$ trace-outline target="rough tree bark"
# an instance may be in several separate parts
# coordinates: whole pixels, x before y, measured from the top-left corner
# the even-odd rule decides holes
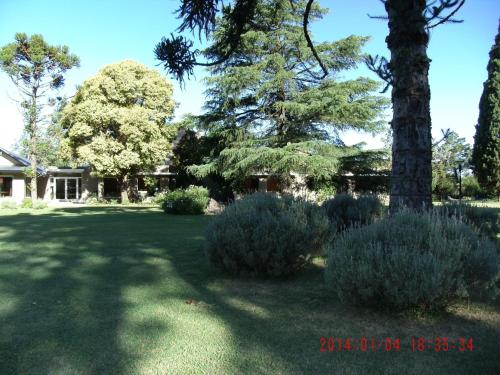
[[[393,116],[391,124],[393,132],[392,163],[392,175],[390,199],[390,207],[392,212],[403,206],[416,209],[431,207],[432,174],[431,163],[432,156],[431,139],[430,94],[428,79],[428,73],[430,61],[427,55],[427,47],[429,38],[426,28],[426,21],[423,15],[426,4],[426,0],[387,0],[385,6],[389,19],[389,34],[386,41],[391,54],[390,67],[393,81],[392,90]]]
[[[138,181],[136,176],[132,177],[128,175],[119,178],[120,194],[122,203],[137,202],[139,197],[138,192]]]
[[[129,201],[129,180],[128,176],[124,176],[119,179],[119,183],[121,195],[121,203],[128,203]]]
[[[32,91],[31,104],[29,118],[29,123],[28,127],[30,131],[28,132],[29,138],[29,156],[31,171],[30,175],[31,175],[30,187],[31,191],[31,200],[38,200],[37,183],[37,172],[38,168],[37,149],[37,133],[37,123],[38,119],[37,117],[38,113],[37,106],[37,87],[35,86]]]

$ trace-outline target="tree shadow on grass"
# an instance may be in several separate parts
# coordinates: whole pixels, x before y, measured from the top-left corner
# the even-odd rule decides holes
[[[127,230],[126,225],[138,227],[141,217],[121,210],[78,210],[78,215],[66,215],[76,213],[75,209],[67,209],[41,215],[22,214],[0,217],[0,243],[4,248],[0,249],[0,293],[3,305],[0,309],[0,374],[49,374],[53,373],[118,374],[133,371],[135,359],[132,351],[125,351],[121,342],[120,331],[128,304],[123,295],[126,288],[155,282],[158,266],[147,261],[151,257],[135,241],[123,235]],[[168,329],[168,322],[156,318],[135,324],[141,335],[147,335],[159,329]],[[115,223],[102,219],[118,212],[128,217]],[[137,251],[127,251],[130,247]]]
[[[197,273],[192,273],[191,255],[174,253],[167,255],[181,277],[192,286],[197,293],[188,297],[201,300],[213,306],[212,311],[229,325],[233,336],[233,354],[231,370],[235,373],[275,373],[298,374],[314,373],[367,374],[425,374],[430,367],[437,373],[475,373],[494,374],[500,373],[500,313],[494,306],[474,305],[470,308],[461,306],[449,312],[431,315],[397,314],[347,306],[340,303],[324,285],[322,267],[315,266],[298,277],[280,280],[240,280],[228,277],[211,270],[201,262]],[[355,350],[349,351],[320,352],[320,337],[360,338],[364,336],[370,338],[374,337],[377,343],[388,338],[400,338],[402,350],[385,352],[385,344],[375,352]],[[448,337],[450,341],[473,337],[475,350],[463,353],[457,349],[446,352],[426,348],[424,352],[411,352],[411,336],[433,340],[438,337]]]
[[[325,373],[422,374],[431,368],[437,373],[499,373],[499,340],[498,311],[487,312],[484,308],[460,308],[452,313],[431,317],[398,316],[342,305],[325,289],[321,266],[314,267],[298,277],[285,280],[237,280],[209,270],[203,252],[203,230],[208,218],[169,216],[157,211],[92,207],[84,210],[73,208],[32,215],[23,213],[0,217],[0,244],[8,247],[0,249],[0,293],[2,301],[0,308],[0,373],[66,373],[98,374],[105,373],[284,373],[288,374]],[[350,337],[401,338],[401,352],[362,352],[358,351],[320,352],[320,336]],[[409,348],[410,336],[435,337],[473,337],[482,348],[469,353],[427,351],[413,354]]]

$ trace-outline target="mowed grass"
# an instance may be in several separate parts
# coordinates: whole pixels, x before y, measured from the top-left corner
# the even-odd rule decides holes
[[[448,312],[435,315],[391,314],[346,306],[337,301],[324,287],[321,261],[297,278],[276,281],[232,279],[208,269],[203,250],[204,230],[211,217],[169,216],[155,209],[103,207],[34,211],[0,210],[0,374],[358,374],[500,374],[500,311],[497,305],[467,304],[454,306]],[[401,338],[401,351],[385,352],[383,348],[375,352],[348,351],[320,353],[320,336],[345,338],[373,337],[378,341],[387,338]],[[412,353],[409,343],[412,335],[430,340],[438,337],[473,338],[474,350],[470,352],[428,350]]]

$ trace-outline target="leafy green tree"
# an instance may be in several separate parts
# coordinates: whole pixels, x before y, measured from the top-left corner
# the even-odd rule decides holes
[[[31,164],[29,172],[31,179],[31,199],[37,199],[37,180],[36,175],[40,157],[43,153],[44,148],[40,143],[40,137],[43,132],[44,113],[49,103],[49,94],[61,88],[64,84],[64,74],[70,69],[79,65],[79,59],[76,55],[70,54],[68,46],[53,46],[48,44],[39,33],[28,37],[26,33],[16,33],[14,42],[3,46],[0,50],[0,69],[6,73],[17,88],[21,98],[20,102],[24,118],[24,137],[27,154]]]
[[[430,61],[427,56],[427,48],[430,30],[446,22],[462,22],[452,18],[464,4],[465,0],[382,0],[388,16],[375,17],[388,20],[389,34],[386,40],[391,54],[391,61],[379,57],[367,59],[369,67],[387,82],[387,87],[392,86],[393,119],[391,123],[394,138],[393,147],[391,189],[390,205],[392,210],[405,206],[421,209],[432,205],[431,193],[432,183],[431,152],[430,90],[428,80],[428,72]],[[216,48],[224,53],[209,59],[206,63],[198,60],[199,50],[191,51],[193,43],[182,36],[173,36],[168,39],[164,38],[156,47],[155,54],[169,72],[182,81],[185,74],[190,75],[195,66],[217,66],[230,58],[239,48],[243,34],[250,30],[259,32],[263,25],[255,21],[259,0],[234,0],[232,5],[221,6],[228,25],[226,34],[220,40]],[[203,32],[207,35],[211,34],[221,0],[183,0],[178,14],[183,21],[178,30],[198,30],[200,38]],[[303,33],[308,46],[323,72],[322,77],[328,76],[328,70],[311,40],[308,30],[309,17],[313,14],[314,0],[288,0],[293,7],[303,9]]]
[[[454,131],[449,131],[448,133],[441,143],[434,146],[433,151],[433,165],[439,164],[442,165],[444,170],[451,175],[458,182],[459,164],[463,170],[470,168],[471,146],[466,142],[465,138],[461,137]]]
[[[472,159],[475,174],[480,184],[491,194],[495,194],[500,200],[500,24],[499,30],[492,48],[489,55],[490,57],[487,69],[488,71],[488,77],[485,83],[479,106],[480,112],[474,140],[474,145]]]
[[[475,176],[471,175],[467,175],[462,178],[462,187],[463,193],[465,196],[474,198],[476,197],[480,197],[485,194],[484,193]]]
[[[212,76],[207,79],[208,88],[207,92],[206,113],[199,118],[199,124],[206,131],[226,135],[226,146],[212,163],[190,169],[200,176],[215,170],[230,180],[240,180],[252,174],[266,172],[280,175],[284,178],[295,172],[323,178],[331,176],[337,171],[338,159],[345,151],[338,137],[339,131],[349,129],[374,132],[380,131],[384,124],[379,116],[388,103],[386,99],[374,94],[380,86],[378,82],[365,78],[339,81],[335,79],[339,73],[352,68],[363,61],[362,48],[368,38],[353,36],[334,42],[324,42],[316,46],[317,52],[328,71],[327,77],[321,78],[321,68],[308,46],[302,31],[302,14],[300,7],[305,6],[305,2],[297,2],[297,8],[284,0],[262,0],[257,3],[253,21],[260,25],[259,30],[250,30],[242,34],[240,44],[233,55],[216,67],[211,69]],[[213,42],[204,53],[211,59],[221,59],[226,51],[218,49],[228,32],[228,20],[222,16],[216,24],[213,34]],[[311,22],[320,19],[327,11],[315,5],[311,11]]]
[[[455,131],[443,131],[443,137],[441,141],[434,144],[433,151],[433,176],[432,187],[434,192],[442,199],[450,195],[455,195],[458,190],[458,186],[462,171],[468,170],[470,166],[471,146],[465,140],[465,138],[461,138]]]
[[[165,161],[171,149],[171,143],[176,133],[176,128],[167,124],[172,117],[175,105],[172,98],[173,86],[156,71],[136,62],[127,60],[104,67],[93,77],[84,82],[63,112],[62,123],[67,132],[64,146],[71,151],[79,162],[88,163],[96,176],[117,176],[121,187],[122,201],[129,201],[129,194],[136,190],[131,178],[141,171],[149,171]]]

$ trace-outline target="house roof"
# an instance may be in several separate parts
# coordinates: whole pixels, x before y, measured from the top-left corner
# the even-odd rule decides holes
[[[0,148],[0,155],[5,155],[14,160],[14,162],[18,163],[20,165],[16,166],[0,167],[0,170],[5,171],[12,171],[10,172],[19,171],[23,171],[23,168],[28,167],[31,165],[30,161],[21,156],[16,154],[1,147]],[[37,167],[37,172],[41,174],[45,174],[45,170],[41,167]]]

